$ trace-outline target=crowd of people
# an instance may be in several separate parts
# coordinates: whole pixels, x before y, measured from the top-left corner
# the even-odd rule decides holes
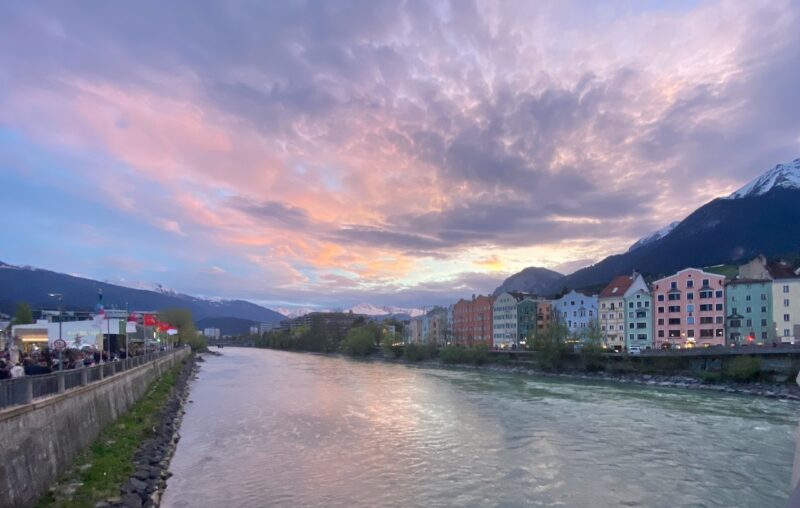
[[[59,362],[63,361],[63,370],[67,370],[88,367],[107,362],[126,359],[129,355],[124,348],[109,356],[107,352],[89,348],[81,349],[66,349],[61,356],[46,347],[28,352],[22,350],[14,345],[0,351],[0,380],[18,378],[24,376],[46,374],[59,370]]]

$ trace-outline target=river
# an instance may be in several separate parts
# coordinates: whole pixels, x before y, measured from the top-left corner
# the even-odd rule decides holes
[[[162,507],[237,507],[294,506],[328,507],[436,506],[695,507],[785,507],[794,451],[794,438],[800,407],[797,403],[713,393],[458,370],[428,368],[268,350],[224,348],[222,357],[208,357],[192,386],[190,397]]]

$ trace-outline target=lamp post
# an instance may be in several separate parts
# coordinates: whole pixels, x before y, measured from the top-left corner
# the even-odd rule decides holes
[[[59,303],[58,312],[59,310],[59,341],[63,340],[62,339],[62,327],[63,317],[62,312],[63,294],[59,293],[49,293],[49,296],[52,297],[57,298]],[[59,349],[59,371],[63,371],[63,360],[62,351],[63,350]]]

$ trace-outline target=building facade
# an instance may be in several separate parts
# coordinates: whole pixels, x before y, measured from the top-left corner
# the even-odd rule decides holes
[[[794,344],[800,337],[800,269],[795,269],[790,263],[783,261],[768,262],[765,256],[759,255],[748,263],[739,267],[739,277],[745,279],[755,279],[770,280],[772,284],[772,329],[778,342],[789,344]]]
[[[641,275],[635,273],[631,275],[624,275],[615,277],[601,292],[598,299],[599,311],[599,320],[601,339],[606,347],[619,351],[625,349],[626,337],[626,320],[625,297],[637,291],[647,291],[648,287]]]
[[[727,344],[732,345],[757,344],[768,344],[776,341],[776,335],[773,320],[773,295],[772,282],[768,280],[736,279],[726,283],[726,332]]]
[[[570,338],[575,339],[583,339],[593,328],[598,326],[598,297],[595,295],[587,295],[573,290],[560,298],[553,301],[552,306],[554,317],[560,320],[567,328]]]
[[[498,348],[518,348],[520,340],[520,333],[518,325],[518,304],[527,298],[531,299],[528,295],[518,292],[504,292],[497,296],[493,305],[493,347]]]
[[[427,342],[441,346],[446,344],[448,340],[448,309],[441,307],[436,307],[427,313],[426,317],[428,321],[428,333]]]
[[[633,347],[637,347],[643,350],[654,348],[653,309],[653,298],[648,289],[639,289],[631,293],[629,292],[624,299],[625,310],[626,314],[625,325],[626,334],[625,347],[628,352]]]
[[[493,307],[494,299],[490,296],[480,295],[469,300],[462,299],[453,306],[453,342],[463,345],[470,345],[482,343],[492,346],[493,314]]]
[[[699,269],[690,268],[679,271],[675,274],[655,281],[651,286],[656,310],[654,316],[655,348],[688,347],[701,347],[725,344],[725,276],[706,272]]]

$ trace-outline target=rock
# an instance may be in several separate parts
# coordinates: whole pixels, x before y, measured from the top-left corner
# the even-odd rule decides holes
[[[134,477],[130,479],[128,483],[131,487],[130,492],[140,493],[140,494],[145,492],[147,488],[147,484],[145,482]]]
[[[123,494],[120,499],[120,505],[125,508],[139,508],[142,506],[142,502],[141,498],[137,495],[129,493],[127,494]]]

